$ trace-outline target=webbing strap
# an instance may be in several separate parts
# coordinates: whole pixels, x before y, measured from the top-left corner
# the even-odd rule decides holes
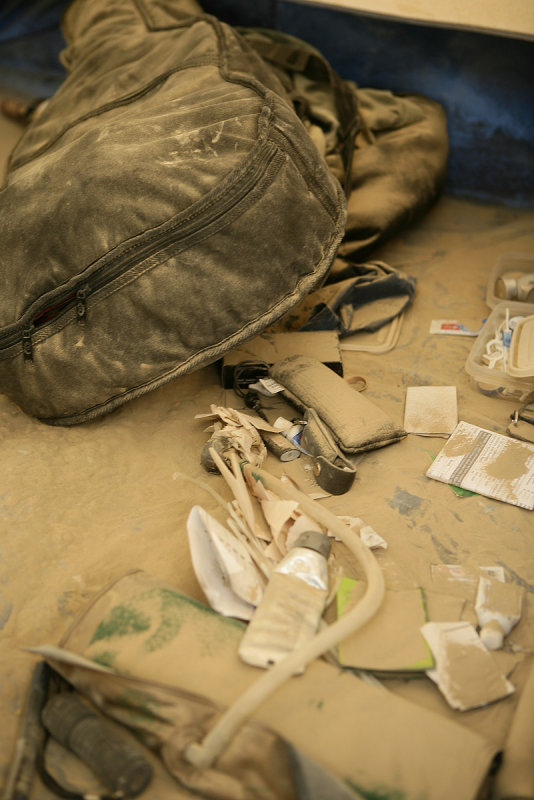
[[[287,71],[306,75],[313,80],[326,82],[330,85],[333,96],[339,124],[339,132],[337,149],[341,156],[345,170],[344,187],[346,195],[350,194],[352,161],[356,136],[361,126],[357,97],[355,91],[342,80],[320,53],[310,50],[306,44],[291,40],[287,42],[269,41],[262,38],[255,38],[251,29],[252,36],[246,38],[263,59]],[[262,31],[263,36],[268,36],[268,32]]]

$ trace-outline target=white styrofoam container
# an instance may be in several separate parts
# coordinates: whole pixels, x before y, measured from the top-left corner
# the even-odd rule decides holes
[[[482,328],[472,347],[465,366],[466,372],[470,375],[480,391],[485,394],[512,400],[524,402],[534,395],[534,376],[522,378],[512,376],[502,369],[489,367],[485,365],[482,359],[489,341],[493,338],[499,326],[506,318],[506,311],[508,307],[510,317],[517,316],[525,317],[534,314],[534,304],[511,301],[501,301],[495,306]]]
[[[509,374],[514,377],[529,378],[534,379],[534,314],[523,318],[515,327],[510,345],[509,358],[506,367]]]

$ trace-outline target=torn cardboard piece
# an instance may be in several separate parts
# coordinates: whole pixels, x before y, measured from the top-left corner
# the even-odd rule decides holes
[[[368,670],[377,674],[391,677],[401,672],[403,675],[421,673],[433,667],[434,661],[431,651],[421,633],[421,627],[427,620],[424,591],[420,588],[396,591],[387,590],[382,606],[369,622],[338,645],[338,656],[341,667]],[[360,600],[366,589],[366,582],[344,577],[341,581],[337,596],[338,616],[345,614]]]
[[[456,386],[418,386],[407,388],[405,405],[404,428],[409,433],[425,436],[443,436],[448,437],[454,430],[458,422],[457,397]]]
[[[534,760],[532,756],[534,749],[534,716],[532,712],[534,705],[534,664],[531,664],[529,675],[520,695],[505,745],[501,764],[497,773],[493,788],[492,796],[496,800],[507,800],[507,798],[534,798]]]
[[[437,616],[429,612],[429,621],[444,622],[456,620],[470,621],[476,628],[478,622],[475,610],[475,598],[478,581],[481,576],[488,576],[496,580],[504,582],[505,576],[504,569],[499,565],[477,566],[479,567],[454,564],[431,564],[432,592],[427,592],[427,598],[431,598],[433,592],[456,600],[461,603],[461,612]]]
[[[477,569],[465,567],[464,565],[440,563],[442,564],[431,564],[431,572],[433,580],[447,586],[459,582],[461,583],[476,584],[481,574],[499,581],[505,582],[505,576],[504,569],[501,565],[481,566]]]
[[[233,388],[233,373],[235,365],[247,361],[256,361],[263,362],[269,366],[289,356],[301,354],[313,356],[339,375],[343,376],[343,367],[337,331],[330,330],[325,331],[265,333],[241,345],[236,349],[225,354],[222,363],[222,373],[221,377],[223,388],[229,389]]]
[[[359,534],[360,538],[365,545],[371,549],[387,549],[388,545],[385,539],[376,532],[373,527],[365,523],[361,518],[348,515],[339,515],[339,519],[346,523],[349,528],[353,529]]]
[[[461,597],[425,588],[424,592],[428,621],[437,622],[442,622],[457,621],[461,620],[466,601]]]
[[[421,631],[429,645],[436,663],[436,668],[426,673],[438,686],[442,694],[453,709],[463,711],[484,706],[506,697],[515,691],[514,687],[499,670],[492,656],[486,649],[480,640],[473,625],[468,622],[429,622],[422,626]]]

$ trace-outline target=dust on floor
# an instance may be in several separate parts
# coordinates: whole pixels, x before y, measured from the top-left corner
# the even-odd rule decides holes
[[[23,647],[57,642],[76,614],[103,585],[129,569],[139,567],[194,598],[205,601],[192,569],[185,522],[192,506],[198,503],[217,518],[221,511],[210,494],[186,476],[208,483],[227,499],[230,495],[220,476],[208,475],[200,467],[200,453],[208,435],[193,415],[208,410],[211,403],[239,407],[239,401],[220,385],[216,365],[178,379],[100,419],[71,429],[51,428],[29,418],[0,394],[0,665],[0,708],[4,722],[0,736],[0,775],[8,768],[34,659]],[[485,300],[487,277],[497,258],[505,252],[533,252],[534,212],[482,205],[444,196],[422,221],[381,248],[376,256],[417,278],[416,300],[405,316],[397,346],[387,354],[343,353],[345,377],[364,376],[368,385],[366,394],[401,425],[407,386],[457,385],[460,420],[504,433],[516,402],[486,396],[479,392],[463,368],[473,339],[428,334],[431,319],[456,319],[476,328],[489,313]],[[360,516],[388,541],[388,550],[377,555],[390,589],[433,588],[432,564],[453,563],[476,569],[481,565],[502,565],[507,578],[522,586],[527,597],[522,620],[509,637],[519,654],[512,681],[520,690],[532,659],[534,570],[531,512],[481,496],[457,497],[447,485],[428,479],[424,474],[445,440],[410,435],[402,442],[368,453],[359,459],[357,479],[349,493],[322,501],[335,514]],[[496,704],[460,715],[450,710],[434,685],[426,679],[409,681],[389,680],[388,689],[472,728],[499,745],[504,741],[520,692]],[[304,488],[312,488],[311,474],[302,458],[290,467]],[[266,467],[279,476],[282,465],[269,455]]]

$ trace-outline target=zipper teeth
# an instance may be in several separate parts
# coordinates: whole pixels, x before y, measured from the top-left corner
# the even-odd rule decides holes
[[[132,261],[141,261],[159,250],[163,239],[166,247],[197,233],[203,227],[212,223],[224,215],[242,200],[249,190],[266,171],[274,156],[275,151],[271,150],[248,176],[246,181],[233,191],[231,189],[227,197],[222,196],[223,205],[210,204],[211,213],[204,215],[206,208],[199,210],[190,220],[185,223],[185,228],[181,224],[176,231],[166,232],[155,237],[153,241],[134,249],[134,253],[125,260],[125,264],[121,263],[123,258],[118,257],[119,264],[114,265],[109,264],[102,267],[102,276],[98,278],[98,270],[95,274],[96,280],[89,279],[85,281],[90,284],[91,294],[119,275],[129,267]],[[164,235],[168,233],[168,238]]]
[[[92,294],[128,270],[132,263],[137,263],[149,257],[160,249],[163,243],[165,247],[172,245],[193,235],[203,228],[219,219],[234,207],[247,195],[249,191],[267,171],[278,151],[277,145],[272,144],[269,149],[246,177],[245,181],[230,189],[226,195],[219,196],[206,207],[199,209],[184,225],[178,225],[177,229],[160,233],[151,242],[132,248],[133,252],[116,256],[112,262],[102,266],[89,277],[85,276],[80,282],[69,289],[64,299],[59,299],[52,305],[57,308],[51,317],[36,325],[34,321],[45,314],[48,309],[53,309],[50,305],[36,310],[28,321],[19,323],[16,328],[8,333],[0,333],[0,348],[4,349],[16,343],[22,338],[30,336],[35,332],[43,330],[77,303],[77,294],[80,289],[88,289],[85,296]],[[222,199],[222,205],[216,202]]]

